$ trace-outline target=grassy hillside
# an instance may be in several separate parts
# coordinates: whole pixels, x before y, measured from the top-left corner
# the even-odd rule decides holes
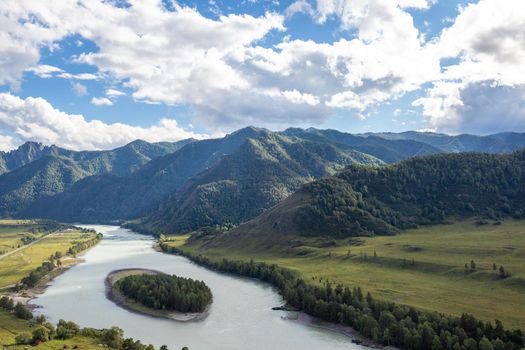
[[[168,200],[162,203],[161,208],[145,220],[147,229],[156,232],[186,232],[203,226],[218,225],[223,226],[236,225],[256,216],[287,197],[305,183],[333,173],[351,163],[382,164],[378,159],[358,152],[338,148],[331,144],[307,141],[293,137],[284,137],[277,134],[268,134],[247,140],[236,152],[223,158],[218,164],[192,179]]]
[[[236,234],[235,239],[207,238],[185,240],[188,236],[175,237],[169,243],[186,251],[204,255],[213,259],[246,260],[264,261],[296,270],[313,283],[322,283],[327,280],[353,287],[358,286],[380,298],[426,309],[457,315],[467,312],[486,320],[500,319],[509,327],[523,327],[525,320],[525,229],[524,222],[508,219],[500,225],[490,224],[479,226],[473,221],[461,221],[446,225],[440,225],[404,231],[394,236],[370,237],[339,239],[273,234],[255,236]],[[501,278],[499,271],[501,265],[511,275]],[[477,267],[474,271],[470,269],[472,259]],[[467,262],[469,269],[464,269]],[[493,263],[498,268],[493,270]]]
[[[508,155],[495,155],[474,153],[448,154],[412,158],[394,165],[379,167],[351,166],[337,175],[307,184],[302,189],[259,217],[240,227],[239,231],[266,233],[275,232],[284,234],[295,233],[306,235],[351,236],[394,234],[398,229],[412,228],[420,225],[441,223],[451,217],[479,217],[497,219],[504,217],[523,218],[525,205],[525,150]]]

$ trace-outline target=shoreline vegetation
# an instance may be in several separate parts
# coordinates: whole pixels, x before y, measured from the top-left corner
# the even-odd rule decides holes
[[[154,270],[138,268],[130,268],[128,269],[121,269],[110,272],[105,279],[105,291],[107,299],[113,302],[117,305],[131,312],[158,318],[165,318],[180,322],[200,321],[204,319],[208,316],[211,303],[207,305],[207,306],[203,312],[180,312],[172,310],[161,310],[148,307],[130,298],[126,297],[116,285],[118,281],[129,276],[142,275],[159,275],[164,273]]]
[[[501,322],[496,320],[495,324],[481,321],[468,314],[464,314],[460,317],[451,316],[435,312],[421,310],[392,302],[375,299],[369,292],[365,296],[361,289],[357,287],[351,290],[347,287],[327,283],[323,286],[312,285],[304,281],[299,273],[276,265],[259,262],[232,261],[225,259],[214,261],[202,255],[196,255],[169,245],[161,241],[159,245],[162,250],[167,253],[182,255],[199,264],[218,271],[254,278],[269,283],[278,289],[288,304],[324,321],[353,328],[363,336],[386,346],[394,346],[404,349],[440,349],[445,348],[456,349],[522,349],[525,344],[523,330],[505,330]]]

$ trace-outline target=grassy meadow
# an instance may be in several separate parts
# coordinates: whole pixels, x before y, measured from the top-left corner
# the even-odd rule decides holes
[[[10,286],[18,282],[30,272],[38,267],[53,254],[58,251],[65,254],[70,247],[75,243],[87,240],[93,237],[93,234],[88,234],[73,230],[66,230],[62,232],[58,232],[45,235],[41,233],[31,233],[32,228],[38,230],[39,224],[27,221],[0,220],[0,245],[12,247],[11,252],[20,245],[20,249],[13,253],[8,252],[6,255],[0,255],[0,289]],[[25,245],[21,245],[21,238],[32,234],[36,238],[43,238],[31,244]]]
[[[88,234],[73,230],[66,230],[62,232],[50,232],[50,225],[28,220],[0,220],[0,253],[0,281],[0,289],[6,288],[18,282],[30,272],[38,267],[53,254],[57,251],[64,253],[74,244],[92,238],[94,234]],[[16,345],[15,337],[22,333],[31,333],[35,326],[33,323],[18,318],[4,310],[0,310],[0,345],[5,349],[25,349],[28,345]],[[53,340],[40,344],[37,348],[45,350],[60,349],[66,346],[71,349],[75,346],[79,349],[99,349],[98,339],[79,336],[66,340]],[[23,245],[23,239],[29,237],[35,239],[32,244]]]
[[[35,228],[39,226],[36,222],[29,220],[0,220],[0,254],[8,253],[9,252],[20,247],[23,243],[23,238],[29,238],[36,239],[42,236],[44,233],[36,232]]]
[[[377,297],[420,308],[455,315],[467,312],[487,320],[499,319],[510,328],[525,328],[525,222],[508,220],[499,225],[490,224],[479,226],[472,221],[466,221],[405,231],[397,235],[334,240],[284,236],[276,237],[252,237],[240,236],[233,240],[215,243],[201,243],[183,244],[188,236],[174,237],[170,244],[194,253],[200,253],[214,259],[226,258],[231,259],[264,261],[297,270],[313,283],[322,283],[327,280],[351,286],[360,286]],[[501,265],[510,276],[502,279],[498,270]],[[471,261],[475,262],[476,268],[471,270]],[[467,262],[469,270],[464,270]]]

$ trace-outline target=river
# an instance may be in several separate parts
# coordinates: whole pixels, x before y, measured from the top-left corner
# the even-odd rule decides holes
[[[187,345],[191,350],[213,350],[217,349],[240,350],[250,350],[363,349],[367,347],[353,344],[348,336],[287,319],[292,313],[270,309],[283,303],[282,297],[270,286],[257,281],[218,273],[197,265],[183,257],[159,253],[153,249],[153,239],[116,226],[84,225],[104,234],[103,240],[82,257],[85,261],[73,267],[55,279],[43,294],[31,301],[42,308],[37,309],[55,324],[60,319],[71,320],[85,327],[105,328],[115,326],[122,328],[126,337],[140,339],[143,343],[158,346],[165,344],[172,350],[177,350]],[[201,321],[181,322],[151,317],[129,312],[106,299],[103,280],[110,271],[125,268],[142,268],[158,270],[170,274],[202,280],[209,286],[213,294],[213,300],[208,317]]]

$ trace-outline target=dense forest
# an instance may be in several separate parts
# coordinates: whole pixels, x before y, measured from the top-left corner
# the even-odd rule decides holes
[[[476,153],[444,154],[413,158],[393,165],[378,167],[352,165],[335,176],[310,183],[268,212],[237,230],[242,231],[259,227],[266,232],[299,233],[306,235],[356,236],[361,235],[386,235],[395,233],[399,229],[413,228],[419,225],[442,223],[447,219],[458,217],[478,217],[482,220],[486,219],[499,220],[505,217],[523,218],[525,214],[525,150],[506,155],[496,155]]]
[[[305,282],[296,272],[273,265],[263,263],[223,260],[217,263],[201,255],[192,255],[169,246],[165,243],[161,243],[161,248],[166,252],[183,255],[198,263],[216,270],[258,279],[271,284],[279,289],[285,299],[290,305],[326,321],[334,322],[353,327],[363,335],[385,345],[392,345],[404,349],[416,350],[455,349],[475,350],[482,349],[506,350],[521,349],[525,344],[525,337],[521,330],[505,330],[501,322],[484,322],[464,313],[461,317],[450,316],[434,312],[428,312],[390,302],[375,299],[370,293],[364,294],[360,288],[350,288],[329,283],[322,285],[315,285]]]
[[[212,300],[212,294],[210,289],[204,282],[186,278],[179,277],[174,275],[158,274],[153,275],[149,274],[143,274],[139,275],[132,275],[121,278],[115,283],[115,287],[124,295],[147,307],[159,310],[186,312],[203,312]]]

